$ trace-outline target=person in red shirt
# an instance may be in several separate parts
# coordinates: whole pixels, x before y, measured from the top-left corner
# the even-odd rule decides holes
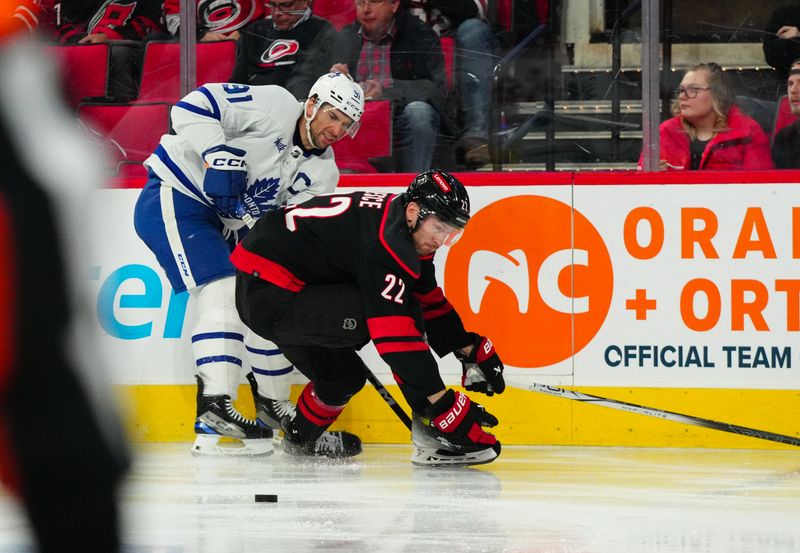
[[[685,74],[677,91],[672,110],[674,116],[660,125],[660,170],[756,170],[773,168],[768,137],[758,123],[736,106],[733,92],[721,67],[715,63],[695,65]]]

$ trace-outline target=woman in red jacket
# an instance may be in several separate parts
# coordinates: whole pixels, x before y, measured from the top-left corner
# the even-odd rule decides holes
[[[672,110],[674,116],[660,125],[660,170],[747,170],[772,169],[772,164],[768,137],[757,122],[734,105],[734,95],[720,66],[714,63],[696,65],[685,74],[677,91]]]

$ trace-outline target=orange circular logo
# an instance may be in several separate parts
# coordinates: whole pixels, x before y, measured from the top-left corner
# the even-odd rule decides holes
[[[516,196],[492,203],[473,215],[462,238],[451,248],[447,256],[444,283],[446,295],[459,312],[466,328],[490,337],[504,362],[517,367],[545,367],[563,361],[586,346],[599,330],[609,310],[613,288],[613,271],[609,254],[603,239],[588,219],[562,202],[542,196]],[[572,245],[572,225],[574,225],[574,249]]]

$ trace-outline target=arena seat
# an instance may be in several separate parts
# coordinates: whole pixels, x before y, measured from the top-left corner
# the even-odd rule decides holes
[[[355,3],[351,0],[314,0],[312,10],[314,14],[331,22],[338,31],[347,25],[354,22],[356,18]]]
[[[176,42],[164,42],[155,41],[146,43],[138,102],[168,101],[173,103],[180,99],[180,45]],[[235,63],[235,49],[236,41],[227,40],[214,42],[197,42],[196,59],[196,82],[198,87],[208,82],[227,82],[232,75]]]
[[[98,140],[108,150],[111,157],[111,168],[117,171],[123,162],[134,165],[143,161],[154,151],[162,135],[170,131],[169,114],[171,104],[166,102],[115,104],[84,102],[78,105],[77,115],[80,121],[98,135]]]
[[[74,109],[84,98],[93,97],[104,97],[107,92],[107,85],[109,45],[105,43],[76,45],[51,45],[46,48],[55,59],[60,69],[65,101]]]
[[[371,160],[390,156],[392,151],[392,114],[391,101],[387,100],[367,101],[360,129],[354,139],[345,138],[335,143],[333,147],[338,168],[343,172],[373,173],[377,171]]]

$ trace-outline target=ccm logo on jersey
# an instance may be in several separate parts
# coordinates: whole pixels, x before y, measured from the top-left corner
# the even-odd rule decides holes
[[[466,395],[460,392],[456,392],[456,400],[453,406],[450,410],[435,421],[437,426],[443,431],[448,432],[449,427],[459,418],[468,402],[468,399]]]
[[[216,158],[211,161],[211,167],[229,167],[244,168],[246,167],[246,163],[244,159],[240,159],[228,158],[229,159],[221,158]]]
[[[449,185],[442,176],[438,173],[433,173],[432,176],[433,180],[436,182],[443,192],[449,193],[451,189]]]
[[[276,40],[267,50],[262,53],[260,66],[265,67],[270,67],[278,65],[294,64],[296,60],[277,61],[282,58],[296,54],[299,50],[299,43],[295,40]]]

